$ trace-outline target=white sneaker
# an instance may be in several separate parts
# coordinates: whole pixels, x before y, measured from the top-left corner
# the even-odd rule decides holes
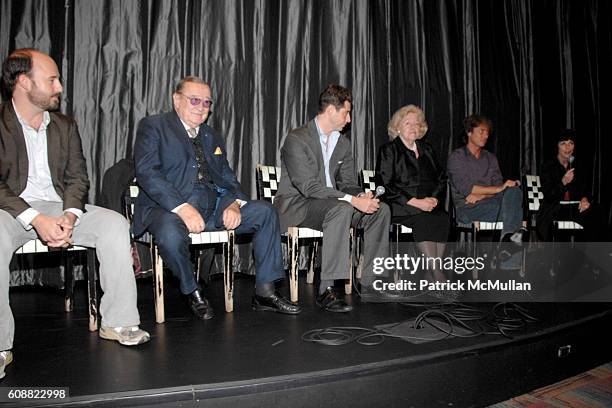
[[[4,378],[5,376],[5,367],[9,365],[13,360],[12,352],[9,350],[4,351],[0,352],[0,379]]]
[[[99,332],[99,336],[104,339],[118,341],[121,345],[132,346],[142,344],[147,342],[151,339],[149,333],[141,329],[137,326],[119,327],[109,327],[101,326]]]

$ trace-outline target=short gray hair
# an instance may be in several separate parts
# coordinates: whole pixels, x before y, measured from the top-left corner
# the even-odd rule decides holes
[[[187,76],[183,78],[176,85],[174,93],[180,93],[183,89],[186,83],[191,83],[202,84],[208,86],[209,86],[205,81],[200,78],[196,76]]]

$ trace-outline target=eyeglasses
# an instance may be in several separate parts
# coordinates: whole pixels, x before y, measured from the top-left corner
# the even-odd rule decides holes
[[[201,104],[206,108],[210,108],[212,106],[213,102],[212,100],[208,99],[204,99],[195,97],[191,97],[182,93],[183,92],[177,92],[181,95],[188,99],[191,105],[193,106],[197,106]]]

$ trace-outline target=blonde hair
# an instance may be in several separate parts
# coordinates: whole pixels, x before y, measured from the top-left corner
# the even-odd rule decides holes
[[[391,118],[388,124],[388,134],[391,140],[395,139],[399,134],[399,124],[404,118],[407,114],[413,113],[417,114],[419,121],[421,125],[419,129],[419,139],[423,137],[427,131],[428,127],[423,110],[415,105],[411,104],[402,107],[395,112]]]

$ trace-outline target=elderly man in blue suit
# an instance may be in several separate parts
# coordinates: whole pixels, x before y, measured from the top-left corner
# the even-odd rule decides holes
[[[255,310],[266,310],[295,315],[301,311],[300,307],[288,301],[275,290],[275,282],[284,278],[278,216],[275,210],[269,203],[262,201],[250,201],[240,189],[240,185],[228,163],[224,142],[218,133],[204,123],[208,117],[212,103],[211,88],[199,78],[189,76],[179,81],[173,94],[173,111],[144,118],[139,123],[135,145],[136,177],[143,192],[137,200],[134,217],[134,234],[139,235],[148,230],[153,234],[164,262],[180,281],[180,290],[186,297],[195,316],[203,320],[213,318],[213,311],[194,276],[194,267],[189,258],[189,234],[224,229],[234,229],[238,234],[253,233],[254,256],[256,267],[256,285],[252,305]]]

